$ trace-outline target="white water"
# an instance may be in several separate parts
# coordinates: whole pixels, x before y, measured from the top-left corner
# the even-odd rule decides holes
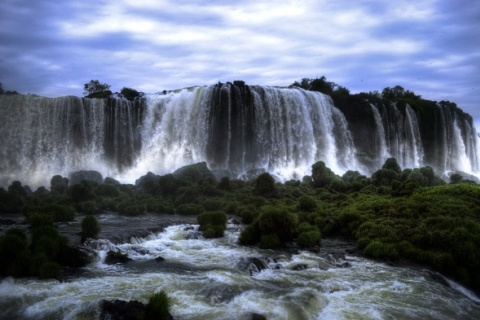
[[[98,302],[103,299],[138,300],[145,303],[154,292],[164,288],[172,299],[172,313],[175,319],[250,319],[252,312],[263,314],[268,319],[478,319],[480,315],[480,300],[466,289],[451,281],[456,288],[448,288],[430,280],[426,270],[416,268],[396,267],[354,256],[345,256],[352,268],[338,268],[335,261],[326,258],[325,250],[340,250],[345,243],[325,240],[320,253],[264,250],[254,247],[240,246],[237,242],[239,233],[238,226],[230,225],[225,237],[220,239],[185,239],[190,231],[183,230],[189,225],[177,225],[166,228],[165,232],[151,235],[145,238],[132,238],[130,242],[116,245],[106,240],[99,240],[90,244],[98,253],[97,260],[76,274],[70,274],[63,283],[53,280],[15,279],[8,278],[0,281],[0,319],[97,319],[100,311]],[[103,263],[106,252],[111,249],[126,252],[135,260],[126,264],[108,265]],[[270,260],[270,268],[252,275],[246,270],[248,257],[269,257],[278,261]],[[300,271],[291,270],[297,264],[306,264],[308,269]],[[138,247],[149,250],[148,254],[140,255]],[[151,260],[159,256],[166,258],[163,262]]]

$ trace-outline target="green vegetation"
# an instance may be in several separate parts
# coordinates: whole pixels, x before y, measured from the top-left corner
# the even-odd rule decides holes
[[[84,237],[97,238],[97,237],[100,232],[101,228],[99,223],[95,216],[91,215],[87,215],[82,219],[81,226],[82,230],[82,234]]]
[[[112,92],[108,89],[110,89],[110,85],[103,83],[103,84],[98,81],[100,80],[92,80],[88,83],[84,84],[84,94],[86,98],[106,98],[112,94]]]
[[[144,319],[153,319],[164,320],[169,319],[170,309],[171,305],[171,301],[167,294],[165,290],[161,290],[150,297],[149,301],[145,309],[145,314],[141,316]]]
[[[59,235],[53,222],[73,220],[75,211],[89,213],[111,210],[127,215],[140,215],[146,213],[195,215],[205,238],[222,237],[226,228],[227,214],[237,216],[245,225],[238,240],[243,245],[257,245],[265,249],[278,248],[290,243],[307,250],[318,250],[323,237],[341,236],[354,240],[366,256],[378,259],[407,259],[427,265],[465,284],[476,291],[480,291],[480,277],[477,272],[480,267],[480,186],[469,181],[465,183],[461,175],[452,175],[449,184],[440,179],[430,167],[414,168],[401,168],[395,159],[390,158],[369,178],[355,171],[348,171],[339,177],[321,161],[313,164],[311,176],[306,176],[302,179],[276,183],[270,174],[264,173],[250,181],[233,180],[225,177],[218,181],[214,180],[202,163],[162,176],[148,174],[137,181],[136,185],[121,184],[111,179],[102,184],[85,181],[70,187],[66,178],[54,176],[51,181],[51,192],[22,193],[27,189],[18,182],[12,183],[8,190],[0,189],[0,212],[23,212],[32,228],[30,238],[20,230],[10,229],[0,239],[1,275],[51,277],[58,277],[58,266],[68,265],[65,255],[69,252],[68,239]],[[86,216],[82,222],[82,234],[87,237],[96,237],[99,231],[98,221],[92,216]]]

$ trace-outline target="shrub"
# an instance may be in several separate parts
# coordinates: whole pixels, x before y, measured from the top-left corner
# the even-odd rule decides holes
[[[217,184],[217,188],[221,190],[227,191],[231,191],[232,190],[232,186],[231,186],[229,177],[222,177],[219,183]]]
[[[277,235],[275,234],[262,234],[260,240],[260,247],[263,248],[268,249],[272,249],[277,248],[281,246],[281,242]]]
[[[42,279],[59,278],[61,273],[61,267],[58,263],[51,261],[47,261],[40,266],[39,271],[39,277]]]
[[[111,197],[113,198],[118,196],[119,195],[119,191],[117,187],[115,185],[111,184],[103,183],[105,184],[101,184],[93,190],[93,193],[98,196],[103,197]]]
[[[323,161],[319,161],[312,165],[312,175],[313,183],[316,188],[322,188],[328,186],[331,182],[336,176],[331,169],[328,168]]]
[[[265,195],[273,193],[276,191],[275,186],[275,181],[273,177],[267,172],[260,174],[256,179],[255,186],[255,192],[262,195]]]
[[[401,174],[402,171],[396,159],[397,158],[388,158],[382,167],[382,169],[387,169],[392,170],[398,174]]]
[[[53,224],[54,220],[52,215],[46,214],[37,213],[33,213],[29,215],[28,220],[32,228],[36,228],[42,226],[53,226]]]
[[[4,273],[8,267],[8,265],[16,259],[20,252],[26,249],[28,244],[26,234],[20,229],[13,228],[7,230],[4,235],[0,237],[0,274]]]
[[[95,199],[95,195],[89,190],[89,188],[82,183],[79,183],[72,186],[70,191],[71,199],[76,203],[84,202],[86,201],[93,200]]]
[[[204,236],[207,238],[218,237],[222,237],[223,233],[226,228],[227,216],[223,211],[215,211],[211,212],[206,212],[202,213],[197,216],[197,220],[200,224],[199,231],[205,231]]]
[[[60,195],[64,193],[68,187],[69,180],[59,175],[56,175],[52,177],[50,183],[51,187],[51,191],[60,194]]]
[[[97,237],[100,232],[101,228],[99,223],[95,216],[90,215],[86,215],[82,220],[81,225],[82,230],[82,234],[84,237],[97,238]]]
[[[126,198],[121,201],[121,202],[117,204],[116,209],[117,210],[119,214],[131,216],[136,216],[141,214],[142,212],[142,207],[133,201],[134,200],[130,198]]]
[[[153,295],[149,300],[148,304],[146,305],[145,312],[145,319],[153,319],[164,320],[169,319],[169,315],[171,303],[170,299],[167,295],[166,291],[162,290]]]
[[[181,215],[197,215],[203,213],[205,210],[203,206],[194,204],[185,204],[178,207],[177,206],[176,213],[177,213]]]
[[[299,199],[299,209],[302,211],[309,212],[313,212],[317,208],[317,204],[315,200],[311,197],[304,195]]]
[[[302,246],[303,247],[312,247],[317,246],[320,244],[321,240],[321,235],[319,231],[317,230],[311,230],[313,231],[308,231],[300,233],[297,240],[298,245]]]
[[[83,203],[82,202],[81,208],[82,206],[82,212],[88,214],[94,214],[98,212],[98,208],[96,202],[94,201],[87,201]]]
[[[0,188],[0,213],[17,213],[22,212],[22,208],[25,204],[23,198],[16,193],[7,192],[2,188]]]
[[[292,239],[296,229],[298,222],[298,217],[294,214],[290,212],[285,208],[268,206],[263,208],[260,215],[258,222],[259,224],[259,228],[263,234],[276,234],[282,243],[283,243]]]
[[[261,236],[261,232],[258,227],[258,223],[252,223],[252,224],[245,228],[241,233],[239,237],[239,242],[243,244],[254,244],[260,240]]]

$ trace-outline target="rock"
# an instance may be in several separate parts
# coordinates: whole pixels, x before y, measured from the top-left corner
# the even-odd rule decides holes
[[[91,170],[90,171],[82,170],[83,171],[78,171],[70,173],[69,178],[70,185],[72,186],[79,183],[83,180],[92,181],[96,182],[100,185],[103,181],[103,177],[100,172]]]
[[[192,231],[190,232],[186,235],[186,239],[190,240],[192,239],[194,240],[199,239],[199,238],[202,234],[202,232],[196,231]]]
[[[291,268],[291,270],[298,271],[300,271],[308,269],[308,265],[306,264],[297,264]]]
[[[432,280],[446,287],[450,288],[451,286],[445,278],[441,275],[437,273],[432,272],[428,272],[429,275]]]
[[[137,247],[132,247],[133,250],[138,253],[142,255],[148,254],[150,251],[147,249],[139,246]]]
[[[333,263],[340,263],[345,260],[345,255],[342,253],[329,253],[325,256],[327,260]]]
[[[154,260],[158,262],[166,261],[164,260],[166,259],[160,256],[154,259]]]
[[[102,309],[100,319],[118,320],[136,320],[138,312],[143,312],[145,309],[145,305],[142,303],[135,300],[127,302],[126,301],[118,300],[109,301],[107,300],[102,300],[101,311]]]
[[[129,255],[126,254],[123,254],[119,251],[115,252],[113,251],[109,251],[108,250],[107,255],[105,258],[105,264],[110,264],[125,263],[131,261],[133,260],[127,256]]]
[[[114,179],[110,177],[106,177],[103,183],[106,184],[111,184],[116,186],[120,186],[122,184],[119,181]]]
[[[215,181],[215,177],[212,173],[208,168],[206,162],[201,162],[192,165],[188,165],[180,168],[173,172],[173,176],[180,178],[185,178],[189,177],[193,183],[199,183],[203,181],[214,179]]]
[[[194,227],[190,226],[189,227],[185,227],[183,230],[185,231],[194,230]]]
[[[62,259],[61,264],[65,266],[77,268],[85,266],[93,260],[93,254],[87,250],[82,247],[74,246],[66,248],[66,254],[62,255]]]
[[[135,186],[139,192],[143,193],[156,194],[158,191],[160,187],[160,183],[159,182],[160,176],[155,174],[149,171],[146,175],[142,176],[138,179],[135,182]]]
[[[260,314],[254,313],[252,314],[252,318],[250,319],[255,320],[266,320],[266,317]]]
[[[234,218],[233,218],[229,220],[228,223],[236,225],[240,225],[241,223],[240,221]]]
[[[9,219],[0,219],[0,225],[12,225],[17,223],[13,220]]]
[[[340,264],[336,264],[336,267],[343,268],[349,268],[353,266],[348,262],[344,262]]]

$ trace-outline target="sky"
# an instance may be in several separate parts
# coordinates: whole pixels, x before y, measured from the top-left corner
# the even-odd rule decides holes
[[[323,76],[355,93],[372,91],[399,85],[427,99],[436,101],[449,100],[473,116],[477,127],[480,132],[480,0],[401,0],[397,1],[373,0],[266,1],[260,0],[226,1],[176,0],[103,0],[97,1],[61,0],[0,0],[0,81],[5,89],[51,97],[70,95],[83,96],[83,85],[93,79],[109,84],[114,92],[129,87],[146,93],[243,79],[247,84],[287,86],[302,78],[314,78]]]

